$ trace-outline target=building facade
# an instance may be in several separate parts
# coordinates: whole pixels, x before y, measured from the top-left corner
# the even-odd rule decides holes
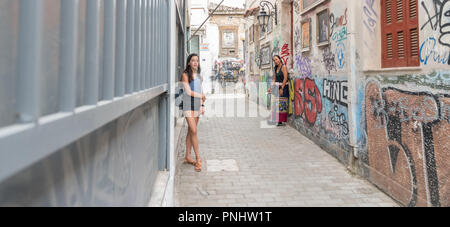
[[[450,169],[450,138],[447,133],[450,128],[450,48],[449,17],[450,1],[418,0],[371,0],[363,1],[317,0],[289,1],[277,0],[279,26],[273,24],[275,33],[268,42],[261,33],[255,20],[259,12],[259,1],[247,1],[247,28],[248,50],[246,61],[250,66],[246,73],[255,81],[264,82],[270,69],[266,55],[272,56],[277,53],[286,60],[294,86],[293,109],[290,124],[314,141],[354,171],[364,177],[403,204],[409,206],[450,206],[450,185],[448,181]],[[253,99],[259,99],[261,104],[266,104],[265,86],[253,93]]]

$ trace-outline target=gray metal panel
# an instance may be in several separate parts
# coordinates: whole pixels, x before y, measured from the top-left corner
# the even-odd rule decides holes
[[[147,56],[146,57],[147,50],[146,52],[147,45],[146,40],[147,42],[147,38],[146,31],[147,33],[146,22],[146,12],[147,14],[146,7],[146,0],[142,0],[141,11],[141,72],[139,86],[140,84],[140,90],[145,89],[145,84],[146,66]]]
[[[141,0],[135,0],[136,3],[135,8],[135,28],[134,32],[135,34],[134,41],[135,45],[134,52],[134,90],[135,92],[140,90],[140,82],[141,66],[140,68],[141,62],[141,47],[140,49],[141,41],[141,9]]]
[[[104,52],[105,32],[105,19],[104,15],[105,5],[105,0],[100,0],[99,15],[99,45],[98,49],[99,47],[98,58],[99,56],[98,65],[98,78],[99,76],[98,88],[97,93],[98,91],[98,101],[105,100],[103,96],[104,87],[105,83],[104,76],[104,56],[105,58]]]
[[[18,26],[19,22],[19,1],[13,0],[0,0],[0,75],[0,127],[6,126],[16,123],[16,117],[15,115],[16,111],[16,96],[15,98],[16,90],[17,67],[18,62],[17,55]]]
[[[60,97],[59,86],[60,46],[60,32],[61,24],[60,26],[61,4],[61,0],[43,0],[43,13],[42,34],[43,38],[41,43],[42,47],[41,63],[40,92],[40,115],[44,116],[54,113],[59,112],[59,95]]]
[[[158,51],[156,57],[157,55],[159,59],[161,56],[161,50],[162,36],[161,38],[162,32],[162,23],[160,22],[158,23],[157,24],[158,28],[157,31],[157,36],[158,36],[157,40],[158,46],[157,44]],[[161,82],[162,69],[162,65],[158,63],[157,68],[157,73],[158,83],[156,84],[160,84]],[[159,10],[157,12],[157,18],[162,18],[161,10]],[[161,7],[161,0],[157,0],[157,5],[158,9],[162,8]]]
[[[151,45],[150,52],[151,50],[151,56],[155,56],[155,51],[156,47],[155,42],[156,42],[155,38],[156,34],[156,12],[155,1],[157,0],[151,0]],[[151,64],[151,69],[150,82],[151,86],[153,86],[157,83],[155,81],[156,73],[156,61],[152,61]]]
[[[103,94],[102,96],[103,100],[112,100],[114,96],[115,82],[114,69],[115,71],[115,43],[116,11],[116,0],[105,0],[104,18],[104,40],[103,51],[104,55],[103,74]]]
[[[126,113],[155,98],[167,91],[168,86],[167,84],[145,91],[111,102],[106,102],[96,107],[83,107],[79,108],[73,113],[63,113],[57,114],[40,119],[36,125],[32,123],[23,125],[11,126],[11,128],[0,129],[0,182],[18,171],[22,170],[32,164],[53,153],[57,150],[89,133],[118,118]]]
[[[85,89],[84,105],[96,105],[99,100],[99,61],[100,57],[99,55],[100,49],[99,45],[100,39],[99,35],[100,25],[100,0],[87,0],[86,23],[86,50],[85,63],[86,67],[85,76],[85,81],[84,85]]]
[[[77,43],[78,41],[77,48],[77,62],[76,85],[76,90],[77,94],[76,99],[76,107],[84,105],[85,93],[85,72],[86,64],[85,66],[86,44],[86,10],[87,0],[80,0],[79,4],[78,19],[78,30]]]
[[[166,18],[168,14],[167,1],[156,0],[0,0],[0,29],[6,30],[0,34],[0,80],[0,148],[0,205],[16,200],[16,204],[31,198],[24,204],[73,205],[111,205],[117,201],[118,205],[131,204],[145,204],[158,167],[158,155],[163,166],[167,149],[167,132],[168,110],[166,96],[159,97],[168,90],[165,73],[168,67],[169,32]],[[138,152],[133,166],[143,174],[133,174],[137,183],[122,189],[131,191],[126,198],[108,198],[104,201],[92,200],[94,195],[84,191],[88,185],[79,186],[73,179],[85,181],[92,175],[84,175],[87,169],[71,168],[84,162],[89,163],[97,161],[91,156],[84,156],[83,162],[73,156],[86,151],[72,146],[92,140],[92,152],[108,151],[108,146],[94,134],[87,135],[92,132],[109,134],[114,130],[123,130],[119,125],[116,129],[103,126],[121,119],[128,119],[127,114],[140,110],[144,113],[134,120],[153,119],[141,125],[137,133],[150,129],[153,133],[141,135],[133,134],[128,138],[137,138],[140,142],[117,147]],[[46,185],[36,191],[30,192],[42,177],[49,179],[52,171],[58,172],[54,176],[65,185]],[[113,163],[103,172],[107,173],[114,169],[120,169],[120,163]],[[81,203],[71,204],[72,195],[83,196]],[[112,136],[108,144],[120,144],[122,139]],[[98,178],[88,182],[99,186],[106,182]],[[62,203],[53,203],[53,196],[63,199]],[[20,197],[28,192],[39,197]],[[111,184],[114,188],[123,186],[119,179],[119,184]],[[48,197],[53,191],[62,193]],[[140,195],[136,199],[129,195]],[[161,123],[159,116],[165,116]],[[42,198],[34,192],[42,193]],[[144,104],[150,108],[142,108]],[[147,163],[155,163],[152,167]]]
[[[151,51],[150,47],[151,47],[151,23],[151,2],[150,0],[146,0],[147,2],[147,14],[146,18],[147,22],[147,41],[146,39],[147,47],[146,53],[147,55],[146,71],[145,80],[145,87],[148,88],[152,85],[150,85],[150,81],[151,71],[150,73],[151,68],[150,64],[152,60]]]
[[[126,56],[126,93],[128,94],[133,93],[134,89],[134,39],[134,34],[135,34],[134,30],[135,26],[134,27],[135,21],[135,0],[127,0],[127,28],[126,47],[127,51]]]
[[[41,52],[42,48],[41,44],[42,36],[42,13],[43,9],[42,0],[20,0],[20,7],[19,34],[19,46],[18,50],[19,54],[18,75],[16,87],[17,107],[17,111],[19,115],[20,121],[25,123],[37,121],[40,113],[40,101],[39,97],[41,68]]]
[[[116,40],[116,44],[115,81],[115,97],[122,97],[125,93],[125,87],[126,53],[126,14],[127,6],[126,0],[117,0],[117,17]]]
[[[159,122],[158,115],[158,97],[127,113],[116,120],[100,128],[69,145],[57,151],[47,158],[22,171],[5,181],[0,183],[0,206],[112,206],[137,206],[142,207],[146,206],[150,198],[153,186],[158,170],[158,126]]]
[[[71,1],[61,1],[61,15],[65,15],[61,19],[61,29],[60,52],[60,59],[61,57],[60,65],[59,86],[60,90],[59,109],[64,112],[72,112],[76,105],[76,66],[78,44],[77,39],[78,27],[77,23],[78,18],[79,2],[78,0]]]

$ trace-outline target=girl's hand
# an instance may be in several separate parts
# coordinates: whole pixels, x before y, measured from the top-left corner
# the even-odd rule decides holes
[[[201,115],[204,115],[205,113],[205,107],[203,105],[201,108]]]
[[[268,94],[271,94],[271,88],[268,88],[268,92],[267,90]]]
[[[206,101],[206,97],[203,93],[202,95],[202,101],[205,102]]]

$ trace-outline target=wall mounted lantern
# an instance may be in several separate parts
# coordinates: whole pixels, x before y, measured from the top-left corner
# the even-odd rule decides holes
[[[270,20],[270,17],[273,16],[275,17],[275,25],[277,25],[278,24],[277,19],[277,5],[275,2],[275,6],[271,3],[267,1],[261,1],[260,4],[260,12],[258,16],[257,16],[259,24],[260,24],[262,33],[263,32],[265,32],[267,27]],[[266,9],[267,7],[268,12],[267,14]]]

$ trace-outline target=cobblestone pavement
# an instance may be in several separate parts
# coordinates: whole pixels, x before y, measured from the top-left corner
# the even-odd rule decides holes
[[[334,158],[294,129],[288,126],[278,128],[266,127],[260,122],[265,122],[264,117],[203,117],[200,122],[198,130],[200,147],[204,167],[201,173],[195,172],[193,166],[182,163],[185,149],[184,142],[182,152],[178,152],[177,163],[177,172],[175,182],[175,206],[190,207],[283,207],[289,206],[300,207],[332,206],[343,207],[386,207],[399,206],[393,200],[368,182],[348,172],[345,167]],[[214,98],[209,98],[209,102],[214,102]]]

